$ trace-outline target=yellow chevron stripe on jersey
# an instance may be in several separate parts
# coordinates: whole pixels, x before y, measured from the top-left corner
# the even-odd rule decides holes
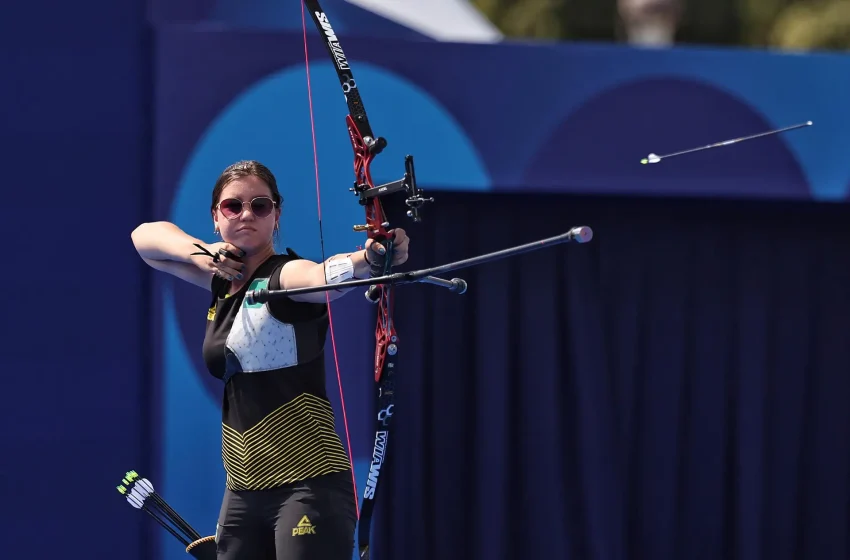
[[[305,393],[273,411],[255,425],[241,434],[226,424],[222,424],[222,455],[227,478],[227,487],[233,491],[266,489],[312,477],[350,469],[350,462],[335,430],[332,407],[327,400]]]

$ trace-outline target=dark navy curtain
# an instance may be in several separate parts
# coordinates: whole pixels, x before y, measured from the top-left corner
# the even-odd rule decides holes
[[[404,224],[412,238],[410,267],[430,266],[550,236],[576,225],[591,225],[596,235],[589,245],[564,245],[455,273],[469,281],[469,293],[460,297],[426,284],[398,287],[395,313],[402,344],[394,437],[378,503],[373,556],[381,560],[542,559],[632,560],[713,559],[847,559],[850,555],[847,539],[850,424],[850,212],[842,205],[457,195],[440,193],[421,225]]]

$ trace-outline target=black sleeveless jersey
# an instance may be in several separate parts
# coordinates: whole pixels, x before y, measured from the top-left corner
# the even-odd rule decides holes
[[[212,282],[212,298],[203,346],[203,357],[210,373],[224,382],[222,421],[222,454],[228,488],[234,491],[266,489],[331,473],[350,469],[350,462],[334,427],[334,414],[326,394],[324,348],[328,325],[327,306],[284,299],[262,304],[248,304],[244,298],[246,291],[257,289],[280,289],[279,274],[284,264],[300,257],[287,248],[287,255],[273,255],[259,267],[243,288],[233,295],[227,295],[230,283],[215,276]]]

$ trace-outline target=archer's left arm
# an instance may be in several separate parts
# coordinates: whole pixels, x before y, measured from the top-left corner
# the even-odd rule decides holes
[[[375,244],[372,239],[367,239],[365,250],[352,253],[344,253],[331,256],[323,264],[303,259],[291,261],[281,269],[280,284],[283,289],[291,289],[320,286],[342,282],[347,280],[369,278],[371,262],[380,256],[374,251]],[[394,241],[392,266],[397,266],[407,261],[408,255],[409,239],[403,229],[390,230]],[[325,303],[327,295],[323,292],[289,296],[295,301],[314,303]],[[331,302],[349,292],[352,288],[331,290],[327,294]]]

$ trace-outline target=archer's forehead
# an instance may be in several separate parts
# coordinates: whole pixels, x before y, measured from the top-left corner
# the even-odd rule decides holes
[[[267,184],[260,178],[253,176],[241,178],[232,181],[223,189],[221,198],[238,198],[244,200],[259,196],[269,196],[271,192]]]

